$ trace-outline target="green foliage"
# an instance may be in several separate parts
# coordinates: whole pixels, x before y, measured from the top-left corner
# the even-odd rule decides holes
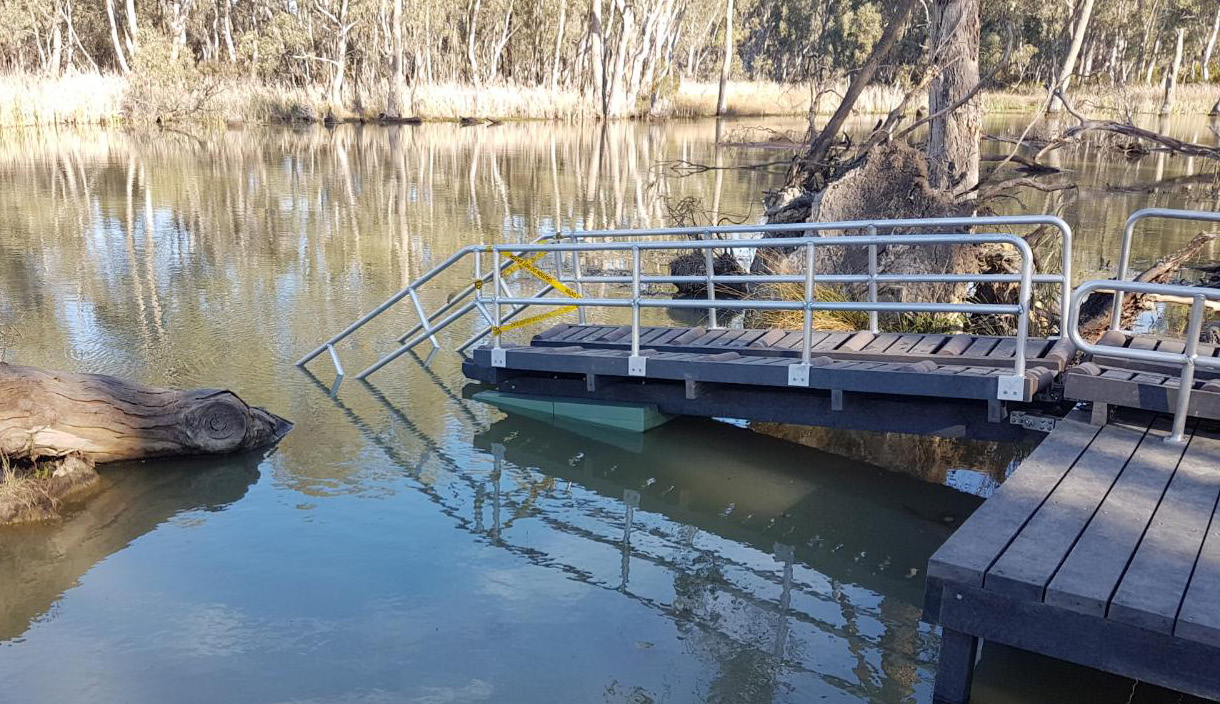
[[[154,35],[145,38],[134,58],[124,105],[124,113],[128,118],[138,121],[197,119],[212,117],[216,101],[225,88],[226,71],[223,65],[196,61],[188,51],[174,49],[173,42],[166,37]]]

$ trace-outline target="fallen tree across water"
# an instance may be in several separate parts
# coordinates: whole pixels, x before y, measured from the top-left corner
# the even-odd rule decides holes
[[[95,463],[189,455],[217,455],[247,451],[275,443],[291,429],[292,423],[260,408],[250,406],[228,390],[179,391],[142,385],[108,376],[54,372],[0,362],[0,456],[0,523],[49,518],[60,501],[97,483]]]
[[[1166,283],[1172,281],[1180,269],[1197,256],[1204,247],[1215,239],[1216,235],[1200,233],[1181,249],[1161,259],[1135,277],[1135,281],[1150,283]],[[1109,329],[1112,314],[1114,295],[1108,292],[1095,292],[1081,303],[1079,329],[1085,340],[1096,341]],[[1121,327],[1129,330],[1137,315],[1150,303],[1148,295],[1129,293],[1124,295],[1121,319]]]

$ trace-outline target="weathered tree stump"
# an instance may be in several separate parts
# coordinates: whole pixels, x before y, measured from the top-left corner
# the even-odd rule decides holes
[[[0,363],[0,451],[9,461],[64,457],[75,452],[95,463],[181,455],[226,454],[258,448],[276,442],[292,428],[291,422],[258,408],[249,406],[231,392],[219,390],[178,391],[147,386],[107,376],[44,371],[36,368]]]

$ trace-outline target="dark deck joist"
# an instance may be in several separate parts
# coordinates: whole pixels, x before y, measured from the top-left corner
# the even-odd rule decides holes
[[[1180,378],[1177,371],[1169,374],[1132,368],[1130,360],[1121,360],[1124,366],[1110,366],[1097,363],[1098,356],[1094,356],[1094,362],[1073,366],[1064,376],[1064,398],[1171,414],[1175,410],[1180,386]],[[1193,383],[1187,413],[1195,417],[1220,420],[1220,379],[1197,378]]]
[[[989,500],[968,519],[930,560],[924,618],[945,628],[936,696],[942,701],[965,701],[976,639],[992,640],[1204,697],[1220,699],[1220,515],[1220,431],[1207,421],[1190,421],[1188,444],[1164,444],[1170,421],[1165,417],[1141,412],[1103,426],[1090,425],[1081,410],[1066,417]]]
[[[1015,338],[968,335],[814,331],[811,341],[813,354],[839,360],[913,363],[928,360],[940,365],[1012,368],[1016,347]],[[752,355],[795,358],[800,356],[803,339],[802,331],[762,329],[709,329],[702,327],[643,327],[640,340],[642,347],[667,352],[714,354],[729,351]],[[584,325],[558,325],[534,337],[531,346],[560,347],[578,345],[587,349],[630,349],[630,326]],[[1075,350],[1069,341],[1043,338],[1030,338],[1026,346],[1028,366],[1063,371]]]

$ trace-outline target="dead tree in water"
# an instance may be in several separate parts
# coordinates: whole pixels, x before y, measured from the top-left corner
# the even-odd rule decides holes
[[[251,407],[230,391],[214,390],[179,391],[146,386],[108,376],[51,372],[29,367],[0,363],[0,398],[6,402],[0,412],[0,452],[10,461],[61,457],[76,453],[93,462],[142,459],[167,456],[235,453],[272,444],[289,432],[292,423],[259,408]]]

